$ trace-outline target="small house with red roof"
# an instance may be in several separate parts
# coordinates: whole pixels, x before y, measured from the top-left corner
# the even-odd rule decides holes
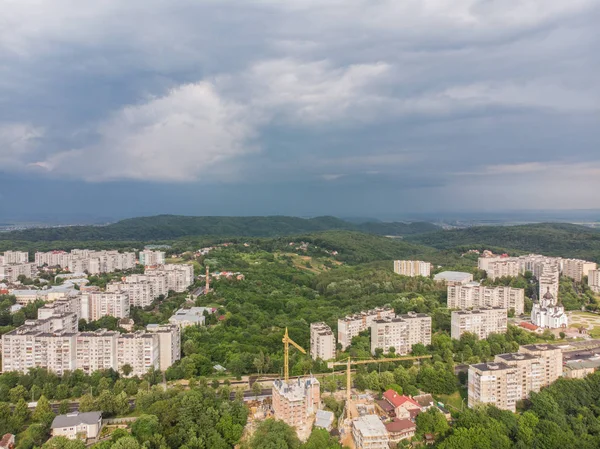
[[[417,414],[421,412],[421,408],[420,404],[410,397],[404,395],[400,395],[395,391],[389,388],[383,395],[383,399],[389,403],[394,409],[394,416],[401,419],[414,419]]]
[[[411,438],[415,435],[416,431],[416,425],[412,420],[406,419],[394,418],[391,422],[385,423],[386,430],[388,431],[390,442],[397,443],[402,440],[406,439]]]

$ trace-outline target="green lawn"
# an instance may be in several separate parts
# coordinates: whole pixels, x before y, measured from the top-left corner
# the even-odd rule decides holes
[[[467,406],[467,388],[460,388],[460,390],[456,392],[451,395],[434,395],[434,399],[439,402],[443,403],[445,407],[450,411],[455,411]]]

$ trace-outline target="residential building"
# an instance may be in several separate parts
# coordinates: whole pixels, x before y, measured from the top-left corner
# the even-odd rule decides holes
[[[72,440],[77,439],[87,440],[98,438],[103,425],[100,411],[94,411],[85,413],[75,412],[56,416],[51,425],[52,437],[62,436]]]
[[[434,281],[439,282],[444,282],[447,286],[464,285],[473,281],[473,275],[470,273],[450,271],[446,271],[439,273],[434,276]]]
[[[537,277],[539,286],[539,291],[538,298],[542,298],[548,290],[554,298],[558,298],[559,291],[560,273],[558,265],[554,265],[546,264],[543,268],[539,276]]]
[[[310,328],[310,353],[313,360],[321,359],[322,360],[328,360],[335,359],[336,353],[336,344],[335,337],[330,327],[326,324],[322,322],[317,323],[311,323]]]
[[[37,277],[37,269],[34,263],[23,263],[19,264],[5,265],[0,265],[0,280],[6,280],[10,282],[14,282],[18,281],[19,276],[24,276],[31,279]]]
[[[293,427],[301,428],[307,424],[310,417],[316,413],[319,408],[320,400],[320,384],[318,380],[312,377],[294,379],[287,382],[280,380],[273,381],[272,396],[272,404],[274,412],[276,418],[281,420]]]
[[[498,260],[494,261],[487,264],[486,274],[489,279],[494,280],[503,277],[517,277],[520,273],[520,264],[518,259],[510,258],[501,258]]]
[[[383,393],[383,400],[393,407],[393,416],[403,419],[414,419],[422,410],[422,406],[412,398],[408,396],[398,394],[396,391],[390,389]]]
[[[484,286],[477,282],[471,282],[465,285],[458,285],[448,286],[448,293],[447,304],[449,309],[467,309],[487,307],[500,307],[508,310],[513,309],[518,316],[524,313],[524,302],[525,294],[524,289],[501,286],[492,287]]]
[[[536,326],[543,328],[566,328],[568,325],[568,319],[563,306],[558,304],[555,298],[549,288],[539,301],[534,301],[531,312],[531,322]]]
[[[104,316],[112,316],[118,318],[124,318],[129,316],[130,310],[130,303],[128,295],[123,292],[84,292],[81,296],[81,318],[87,321],[94,321]]]
[[[22,305],[26,305],[30,303],[34,302],[38,300],[46,300],[45,292],[41,290],[28,289],[24,289],[20,290],[14,289],[15,290],[10,290],[10,294],[14,295],[18,304]]]
[[[493,333],[505,333],[507,330],[507,309],[498,307],[493,307],[485,308],[470,310],[453,311],[451,315],[451,337],[454,339],[460,339],[461,335],[467,332],[475,335],[480,339],[484,339]]]
[[[413,345],[420,343],[427,345],[431,344],[431,317],[425,314],[419,314],[411,311],[408,315],[390,316],[373,321],[371,325],[371,352],[375,353],[376,349],[382,349],[384,353],[390,352],[390,348],[394,348],[396,353],[402,355],[410,353]]]
[[[370,328],[373,321],[385,318],[386,317],[394,317],[395,313],[393,309],[388,307],[383,307],[362,312],[354,315],[350,315],[338,320],[338,343],[341,344],[342,350],[345,350],[351,344],[352,338],[359,335],[359,333],[364,331]]]
[[[588,284],[591,290],[596,293],[600,293],[600,270],[590,270],[588,273]]]
[[[23,264],[29,263],[29,256],[28,252],[16,251],[5,251],[0,257],[0,265]]]
[[[384,424],[389,436],[390,443],[396,444],[402,440],[411,438],[415,435],[416,431],[416,425],[412,420],[408,419],[393,418],[393,420]]]
[[[412,277],[419,276],[429,277],[431,272],[431,263],[422,261],[414,260],[395,260],[394,263],[394,272],[400,275],[408,276]]]
[[[150,306],[156,297],[153,295],[153,284],[147,281],[146,282],[128,283],[127,282],[111,283],[107,284],[106,288],[107,292],[117,292],[125,294],[128,298],[129,302],[131,306],[144,308]]]
[[[536,392],[558,379],[562,373],[562,353],[559,347],[549,345],[527,345],[520,348],[518,353],[496,355],[494,362],[489,362],[471,365],[468,373],[468,406],[472,407],[482,404],[491,404],[503,410],[515,411],[517,401],[526,399],[532,391]]]
[[[562,269],[563,275],[572,279],[578,282],[582,281],[584,277],[589,275],[589,272],[597,269],[596,263],[578,259],[562,259]]]
[[[165,275],[166,277],[167,291],[184,292],[194,281],[194,274],[193,265],[189,264],[165,264],[152,267],[146,267],[145,274],[150,276],[155,275]]]
[[[75,343],[76,347],[76,366],[88,375],[98,370],[116,369],[117,365],[116,353],[117,344],[117,340],[120,334],[114,331],[109,331],[105,329],[100,329],[93,332],[81,332],[76,335]]]
[[[146,328],[146,332],[157,334],[159,339],[159,369],[163,372],[181,358],[181,331],[179,326],[171,325],[149,324]]]
[[[116,355],[117,371],[122,372],[123,365],[129,365],[132,369],[131,376],[140,376],[145,374],[151,369],[159,370],[160,354],[159,346],[160,342],[158,333],[147,333],[139,330],[138,332],[126,334],[120,334],[117,339],[117,351]]]
[[[353,421],[352,429],[352,433],[355,446],[358,449],[389,449],[389,443],[390,441],[387,429],[380,419],[377,415],[364,415]]]
[[[189,326],[203,326],[205,323],[205,313],[210,314],[214,313],[214,309],[210,308],[202,307],[192,307],[188,309],[180,309],[175,312],[169,319],[170,324],[176,325],[182,329]]]
[[[39,267],[46,265],[49,266],[57,266],[68,269],[71,273],[79,273],[88,272],[91,274],[96,274],[130,269],[135,267],[136,263],[135,252],[101,251],[83,250],[75,249],[68,253],[63,251],[39,252],[35,252],[35,264]]]
[[[165,252],[161,251],[146,250],[140,251],[139,256],[139,264],[146,266],[150,266],[161,265],[165,263]]]

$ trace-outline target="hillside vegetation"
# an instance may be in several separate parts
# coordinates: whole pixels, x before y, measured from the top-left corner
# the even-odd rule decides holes
[[[595,229],[577,225],[554,223],[537,224],[514,226],[488,226],[446,231],[438,231],[426,234],[407,237],[410,242],[434,247],[440,249],[462,248],[467,249],[476,248],[483,249],[491,246],[519,252],[533,252],[566,257],[579,257],[600,262],[600,231]]]
[[[333,230],[349,230],[360,231],[383,235],[395,235],[399,236],[433,231],[440,228],[430,223],[371,223],[353,224],[334,217],[325,216],[307,219],[303,218],[282,216],[254,217],[203,217],[168,215],[133,218],[124,220],[105,226],[74,226],[51,228],[38,228],[4,233],[0,233],[0,240],[41,241],[59,241],[63,240],[80,241],[117,241],[126,240],[141,241],[174,239],[186,236],[229,236],[252,237],[270,237]]]

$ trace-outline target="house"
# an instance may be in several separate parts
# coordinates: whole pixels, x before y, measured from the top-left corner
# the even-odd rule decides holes
[[[63,436],[69,439],[82,439],[84,440],[97,438],[102,427],[101,411],[95,411],[83,413],[75,412],[56,416],[51,424],[52,436]]]
[[[383,395],[384,400],[394,407],[394,413],[395,417],[403,419],[414,419],[421,411],[421,405],[412,398],[404,395],[399,395],[396,391],[389,389]]]
[[[435,406],[435,402],[431,394],[420,394],[422,395],[413,396],[412,399],[420,405],[422,413],[426,411],[430,408],[434,406]]]
[[[385,449],[389,448],[389,435],[384,425],[377,415],[364,415],[353,421],[352,430],[352,434],[355,446],[358,449]]]
[[[314,426],[317,428],[322,428],[330,432],[333,426],[334,416],[333,412],[324,410],[318,410],[316,414],[315,422]]]
[[[129,318],[121,318],[118,323],[118,326],[124,329],[128,332],[132,332],[135,324],[133,319]]]
[[[8,433],[4,435],[0,441],[0,449],[14,449],[15,447],[15,435]]]
[[[404,419],[394,418],[391,422],[385,423],[386,430],[387,430],[389,435],[390,443],[397,443],[402,440],[406,439],[411,438],[415,435],[416,431],[416,424],[408,419]]]

